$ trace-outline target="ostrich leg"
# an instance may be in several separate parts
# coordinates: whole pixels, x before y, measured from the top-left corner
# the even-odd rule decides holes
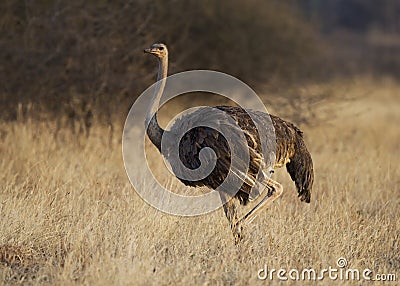
[[[268,191],[265,197],[252,209],[237,222],[238,225],[251,223],[253,220],[261,210],[266,208],[276,199],[283,193],[283,189],[282,185],[275,181],[271,179],[268,179],[266,183],[266,187]]]
[[[220,196],[222,201],[226,201],[226,202],[223,206],[225,214],[230,224],[231,229],[234,236],[235,242],[236,245],[242,238],[242,226],[237,222],[239,221],[237,204],[238,202],[236,198],[232,197],[231,197],[227,194],[223,192],[220,192]]]

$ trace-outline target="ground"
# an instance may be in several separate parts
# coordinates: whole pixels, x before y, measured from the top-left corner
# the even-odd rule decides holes
[[[362,79],[303,87],[304,94],[330,91],[330,98],[313,106],[319,122],[309,125],[301,125],[315,165],[315,183],[310,204],[303,203],[297,198],[294,186],[285,170],[278,171],[273,177],[284,185],[284,194],[245,230],[245,239],[236,247],[222,209],[200,217],[180,217],[163,214],[145,203],[135,192],[125,173],[119,138],[110,143],[106,128],[94,127],[89,138],[79,137],[67,131],[61,132],[55,139],[53,122],[34,122],[26,118],[17,122],[0,122],[0,186],[0,281],[5,284],[27,282],[33,284],[156,285],[263,285],[280,282],[275,274],[272,281],[258,279],[257,274],[261,268],[292,270],[335,268],[339,258],[345,258],[348,264],[344,269],[371,269],[373,279],[378,274],[396,274],[396,280],[400,280],[400,224],[398,220],[400,213],[400,131],[398,124],[400,117],[400,84],[392,80]],[[185,188],[167,175],[164,179],[179,188]],[[157,165],[162,159],[153,151],[152,165]],[[332,285],[332,281],[326,276],[317,284]],[[354,285],[354,281],[336,280],[338,284]],[[273,110],[275,114],[285,117],[285,110]],[[297,282],[289,280],[283,285],[291,285]],[[307,286],[318,282],[306,281]],[[365,284],[361,279],[357,284]]]

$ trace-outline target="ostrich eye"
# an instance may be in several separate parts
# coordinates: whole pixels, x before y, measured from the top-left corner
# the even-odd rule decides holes
[[[164,47],[159,47],[159,50],[164,50]]]

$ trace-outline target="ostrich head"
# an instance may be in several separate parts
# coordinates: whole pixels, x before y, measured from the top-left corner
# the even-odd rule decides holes
[[[145,53],[148,53],[153,55],[162,60],[168,56],[168,51],[166,45],[161,43],[155,43],[149,48],[144,50]]]

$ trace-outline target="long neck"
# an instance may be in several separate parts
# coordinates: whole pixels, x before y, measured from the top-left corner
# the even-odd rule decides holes
[[[159,60],[159,69],[157,78],[157,82],[155,88],[155,92],[151,101],[148,112],[146,117],[145,126],[147,126],[147,134],[152,143],[157,147],[160,152],[161,149],[161,141],[163,134],[166,131],[162,129],[158,123],[157,116],[157,111],[159,106],[160,100],[162,96],[166,82],[167,73],[168,67],[168,61],[167,57]]]

